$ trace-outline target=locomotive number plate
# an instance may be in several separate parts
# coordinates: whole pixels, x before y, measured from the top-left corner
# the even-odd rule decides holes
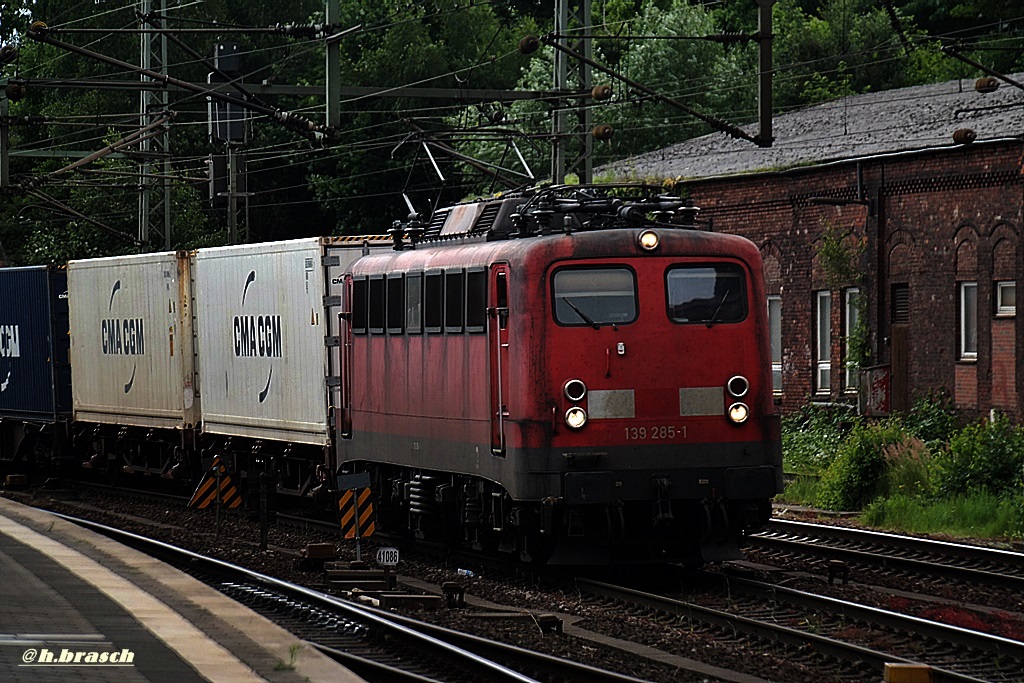
[[[679,438],[685,439],[687,437],[685,425],[680,427],[660,425],[659,426],[639,427],[625,427],[625,437],[626,441],[643,440],[649,441],[660,440],[669,440]]]

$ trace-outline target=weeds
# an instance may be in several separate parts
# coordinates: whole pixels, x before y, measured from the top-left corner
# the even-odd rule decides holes
[[[275,667],[275,671],[290,671],[295,669],[297,657],[300,651],[304,646],[296,643],[291,645],[289,648],[289,662],[284,662],[283,660],[279,660]]]
[[[865,521],[874,526],[926,533],[943,532],[981,537],[1024,538],[1024,429],[1001,417],[991,422],[976,422],[958,428],[959,420],[946,399],[934,395],[918,400],[912,412],[879,421],[859,417],[839,407],[809,407],[783,419],[783,450],[786,473],[795,474],[779,501],[819,506],[827,509],[865,512]]]
[[[949,499],[933,500],[901,494],[876,500],[865,508],[864,520],[868,525],[885,529],[917,533],[945,533],[960,536],[983,538],[1020,538],[1022,502],[1020,498],[1006,499],[984,492]]]
[[[785,468],[788,472],[800,474],[818,474],[827,469],[835,458],[838,448],[856,416],[851,408],[845,407],[811,405],[783,418],[782,441]]]
[[[890,420],[885,422],[857,425],[840,446],[835,460],[822,475],[819,496],[820,503],[829,509],[842,510],[859,510],[885,491],[887,468],[886,449],[906,441],[906,433],[898,421]]]

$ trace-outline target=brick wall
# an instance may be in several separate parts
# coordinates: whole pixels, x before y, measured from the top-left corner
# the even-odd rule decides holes
[[[937,390],[986,411],[995,404],[1020,419],[1022,391],[1015,373],[1009,372],[1024,356],[1020,343],[1024,334],[1008,335],[996,322],[1016,331],[1016,319],[993,321],[994,280],[1024,280],[1018,246],[1022,224],[1021,142],[1003,142],[892,156],[788,171],[692,181],[686,185],[703,218],[712,220],[712,230],[743,235],[758,244],[766,257],[773,257],[767,291],[781,294],[783,323],[783,410],[795,409],[814,396],[814,293],[822,288],[833,290],[832,399],[843,399],[843,288],[857,285],[865,295],[875,364],[890,361],[891,311],[890,293],[893,284],[907,284],[910,296],[909,347],[908,360],[910,399]],[[865,246],[853,279],[830,283],[817,257],[823,233],[830,226]],[[957,282],[967,280],[978,282],[978,357],[976,365],[957,365],[959,336]]]
[[[992,322],[992,406],[1002,410],[1015,409],[1017,403],[1016,398],[1015,321],[1011,319],[997,319]]]
[[[970,411],[978,411],[978,395],[977,366],[972,363],[958,363],[955,367],[955,387],[953,395],[954,405],[960,409]]]

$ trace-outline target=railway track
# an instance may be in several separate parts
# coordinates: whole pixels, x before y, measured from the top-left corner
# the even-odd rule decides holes
[[[720,572],[686,573],[663,582],[659,595],[629,587],[639,585],[649,591],[651,583],[628,583],[626,573],[604,582],[573,575],[530,569],[525,581],[531,585],[560,585],[579,597],[582,613],[607,614],[607,620],[624,624],[639,615],[632,629],[617,636],[679,658],[691,654],[690,634],[704,634],[708,640],[736,652],[773,652],[773,657],[806,664],[806,670],[856,683],[880,680],[885,662],[919,662],[935,667],[933,681],[1024,681],[1024,654],[1021,641],[995,637],[853,602],[812,594],[819,592],[859,594],[872,593],[859,585],[825,588],[820,576],[804,582],[807,592],[780,586],[775,577],[782,576],[785,583],[797,572],[768,572],[775,584],[753,581],[745,565],[726,565]],[[1014,553],[949,543],[905,539],[916,556],[905,558],[912,551],[899,549],[904,537],[888,534],[867,534],[868,540],[856,541],[851,530],[804,524],[780,524],[752,540],[757,551],[804,557],[795,564],[807,567],[806,556],[829,560],[844,552],[859,554],[843,556],[860,579],[859,564],[871,560],[920,578],[923,569],[951,565],[962,584],[1005,571],[1011,577],[1019,557]],[[319,635],[325,647],[343,652],[356,651],[361,647],[343,639],[351,636],[345,621],[325,615],[321,606],[295,607],[296,597],[266,596],[266,584],[233,580],[233,591],[266,604],[262,608],[283,618],[305,613],[314,616],[313,622],[283,626],[317,643],[316,632],[328,624],[328,633]],[[562,675],[543,673],[547,664],[514,664],[517,655],[498,652],[502,646],[472,642],[474,637],[459,633],[448,638],[467,639],[458,646],[496,659],[515,671],[549,680],[631,680],[625,677],[601,679],[592,671]],[[505,574],[513,584],[527,571],[461,557],[446,549],[441,564],[473,567],[501,585]],[[280,522],[322,531],[331,528],[318,521],[279,515]],[[538,590],[536,605],[549,612],[556,595]],[[586,620],[575,622],[583,628],[607,634],[607,630]],[[756,680],[739,674],[722,680]],[[1002,596],[1012,590],[993,591],[988,583],[986,591]],[[769,674],[771,680],[797,680]],[[644,641],[643,631],[650,632],[652,640]],[[436,627],[408,625],[426,631]]]
[[[584,680],[600,683],[643,683],[639,679],[521,648],[450,630],[387,612],[355,604],[346,600],[145,537],[72,516],[59,515],[65,519],[87,527],[167,561],[262,614],[370,680],[466,682],[473,681],[531,683],[538,681],[569,682]]]
[[[1024,681],[1024,643],[824,596],[786,588],[731,573],[720,577],[722,584],[719,596],[703,595],[695,602],[602,582],[576,579],[577,589],[605,599],[609,608],[627,612],[639,608],[651,611],[670,627],[707,632],[722,640],[751,639],[760,647],[781,646],[822,671],[851,680],[880,680],[885,663],[916,663],[931,666],[933,682]]]
[[[774,519],[766,530],[749,537],[752,546],[837,560],[844,562],[951,579],[1016,591],[1024,593],[1024,554],[1008,550],[893,534],[868,530]]]

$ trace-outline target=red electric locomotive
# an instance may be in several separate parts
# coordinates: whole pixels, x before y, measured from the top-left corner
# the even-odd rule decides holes
[[[384,527],[408,529],[415,536],[512,553],[521,559],[566,564],[675,560],[696,564],[738,557],[743,535],[768,520],[771,499],[782,487],[779,420],[773,409],[765,299],[760,252],[747,239],[693,229],[695,210],[678,198],[660,196],[655,188],[570,186],[458,205],[435,214],[429,226],[396,226],[394,251],[370,253],[356,261],[347,277],[341,330],[343,339],[341,404],[336,407],[337,461],[344,472],[368,472],[379,494],[378,519]]]

